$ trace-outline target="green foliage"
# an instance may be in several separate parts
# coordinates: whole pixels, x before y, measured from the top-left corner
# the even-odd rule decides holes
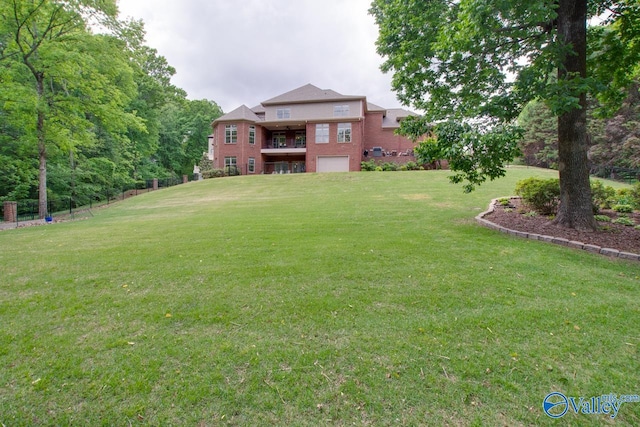
[[[371,159],[371,160],[361,162],[361,170],[364,171],[375,171],[377,165],[376,164],[375,160]]]
[[[509,206],[511,203],[510,198],[506,197],[505,197],[498,199],[498,203],[502,206]]]
[[[197,164],[199,168],[201,173],[203,174],[210,171],[214,169],[213,161],[209,159],[208,155],[207,154],[203,154]]]
[[[222,169],[212,169],[214,168],[202,171],[201,172],[203,179],[218,178],[220,178],[226,176],[226,172]]]
[[[80,202],[96,194],[117,193],[146,179],[173,177],[189,173],[206,148],[211,121],[223,113],[213,101],[189,101],[182,90],[171,85],[170,80],[175,71],[156,50],[143,45],[144,27],[140,21],[118,21],[115,0],[60,2],[47,0],[40,2],[17,1],[0,3],[0,150],[0,199],[36,198],[40,195],[74,197]],[[47,192],[38,191],[38,168],[47,166]],[[103,26],[104,34],[94,34],[88,24],[89,17]]]
[[[634,226],[635,224],[635,222],[631,219],[627,217],[621,216],[616,219],[612,221],[613,223],[620,224],[627,226]]]
[[[412,171],[420,170],[420,165],[417,163],[412,161],[408,161],[410,162],[407,162],[405,166],[406,166],[407,170]]]
[[[588,40],[589,44],[588,49],[591,53],[590,58],[590,72],[596,81],[600,82],[596,95],[600,103],[599,116],[608,116],[615,112],[624,100],[627,90],[633,83],[634,78],[638,77],[640,69],[640,48],[638,42],[640,38],[640,4],[635,0],[618,0],[613,2],[609,1],[603,1],[593,2],[600,6],[599,14],[606,10],[603,16],[609,16],[602,26],[590,26]]]
[[[398,164],[391,162],[385,162],[381,165],[384,172],[385,171],[397,171],[400,169]]]
[[[624,179],[626,170],[628,170],[628,179],[636,178],[640,170],[640,95],[638,91],[639,83],[637,79],[627,90],[622,92],[625,97],[621,108],[613,112],[612,117],[602,117],[598,115],[599,111],[594,102],[590,104],[589,130],[592,144],[589,150],[589,158],[593,165],[598,168],[597,172],[605,178],[611,175],[605,171],[619,171],[617,174],[619,179]]]
[[[547,179],[542,179],[533,177],[517,182],[515,190],[516,194],[522,197],[524,203],[542,215],[551,215],[557,212],[560,195],[560,189],[559,180],[555,178]]]
[[[640,210],[640,182],[637,182],[631,189],[632,203],[634,207],[634,208]]]
[[[605,186],[602,181],[598,180],[591,180],[591,193],[593,204],[594,209],[594,213],[598,213],[600,209],[611,209],[611,204],[615,196],[616,191],[613,187],[609,186]]]
[[[548,106],[542,102],[535,100],[526,105],[518,118],[518,125],[524,130],[523,137],[519,144],[525,165],[557,169],[558,153],[557,117],[554,116]]]
[[[385,58],[381,70],[393,73],[392,86],[400,101],[426,113],[420,127],[410,120],[400,126],[409,135],[417,136],[416,132],[427,128],[426,124],[452,122],[462,126],[472,123],[476,126],[475,135],[504,132],[499,126],[510,127],[528,101],[542,100],[567,132],[558,131],[558,164],[563,167],[563,203],[557,223],[570,227],[591,228],[595,226],[590,208],[581,195],[588,195],[588,158],[580,146],[587,140],[586,127],[580,125],[584,120],[587,93],[595,97],[606,92],[614,69],[618,77],[612,86],[614,91],[622,89],[637,69],[640,41],[640,7],[636,0],[560,3],[538,0],[523,2],[512,0],[473,0],[458,2],[434,1],[374,0],[370,12],[379,28],[376,51]],[[513,158],[514,151],[499,144],[485,144],[485,149],[471,148],[476,137],[456,138],[456,143],[440,143],[423,151],[431,156],[444,154],[455,174],[451,180],[456,183],[466,181],[465,191],[470,191],[487,179],[503,176],[502,165]],[[591,33],[601,43],[587,52],[585,29],[589,18],[601,16],[606,10],[611,38]],[[587,62],[596,67],[602,66],[610,68],[587,74]],[[609,55],[612,40],[620,40],[620,46]],[[555,153],[548,149],[544,154],[548,161]],[[512,134],[506,138],[511,144],[519,139]],[[602,101],[616,102],[612,98],[600,97]]]
[[[371,159],[370,160],[361,162],[361,171],[411,171],[420,170],[420,166],[415,162],[409,162],[405,164],[401,165],[397,163],[391,162],[387,162],[377,163],[375,160]]]
[[[617,212],[620,213],[632,213],[633,211],[633,206],[625,204],[616,204],[618,205],[614,205],[612,209]]]
[[[632,188],[621,188],[616,190],[615,197],[615,204],[622,205],[628,205],[634,207],[636,201],[633,192]]]
[[[450,169],[457,173],[449,178],[455,183],[467,182],[463,187],[465,192],[471,192],[474,188],[487,180],[492,180],[504,176],[505,172],[504,164],[513,159],[518,153],[517,141],[521,138],[522,129],[512,126],[498,126],[485,131],[479,131],[470,125],[451,122],[443,122],[432,128],[433,135],[426,138],[418,145],[414,151],[419,162],[428,163],[441,159],[447,159]]]
[[[610,222],[612,221],[610,217],[606,215],[594,215],[594,219],[599,222]]]

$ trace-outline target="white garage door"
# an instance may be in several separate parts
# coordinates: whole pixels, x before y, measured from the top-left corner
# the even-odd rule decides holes
[[[349,156],[317,156],[317,172],[349,172]]]

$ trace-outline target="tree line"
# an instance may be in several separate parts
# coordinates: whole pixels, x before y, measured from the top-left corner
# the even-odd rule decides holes
[[[640,179],[640,95],[638,82],[633,82],[628,88],[626,97],[621,107],[609,117],[603,117],[598,112],[598,103],[592,100],[588,104],[587,114],[589,118],[588,125],[589,144],[588,155],[591,173],[600,177],[631,181]],[[558,163],[557,121],[551,110],[544,102],[532,101],[523,110],[518,119],[519,125],[525,130],[520,145],[522,160],[526,165],[557,169]]]
[[[39,199],[39,216],[45,217],[48,197],[70,196],[81,205],[97,194],[113,194],[152,178],[178,177],[189,174],[206,149],[211,122],[223,112],[213,100],[188,100],[185,91],[171,84],[171,78],[177,71],[154,49],[145,45],[143,21],[119,19],[116,0],[8,0],[0,3],[0,156],[0,200]]]

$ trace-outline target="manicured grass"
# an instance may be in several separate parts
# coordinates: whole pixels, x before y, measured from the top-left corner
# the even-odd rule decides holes
[[[467,195],[447,181],[447,172],[404,172],[236,177],[188,184],[142,195],[94,212],[92,219],[0,232],[0,425],[463,425],[558,425],[542,411],[542,399],[553,390],[578,398],[610,394],[640,394],[640,265],[547,244],[514,238],[477,226],[473,219],[495,197],[511,195],[516,181],[531,175],[550,176],[552,172],[515,167],[506,177]],[[614,421],[604,415],[566,414],[561,425],[640,425],[640,403],[625,403]]]

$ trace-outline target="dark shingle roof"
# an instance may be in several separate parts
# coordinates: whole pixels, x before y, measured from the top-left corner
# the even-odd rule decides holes
[[[262,106],[311,102],[356,100],[366,98],[363,96],[355,96],[343,95],[329,89],[322,89],[310,84],[308,84],[301,87],[272,98],[266,101],[262,102]]]
[[[245,121],[256,122],[261,120],[254,112],[245,105],[241,105],[241,106],[234,110],[220,117],[214,121],[214,123],[224,121]]]

